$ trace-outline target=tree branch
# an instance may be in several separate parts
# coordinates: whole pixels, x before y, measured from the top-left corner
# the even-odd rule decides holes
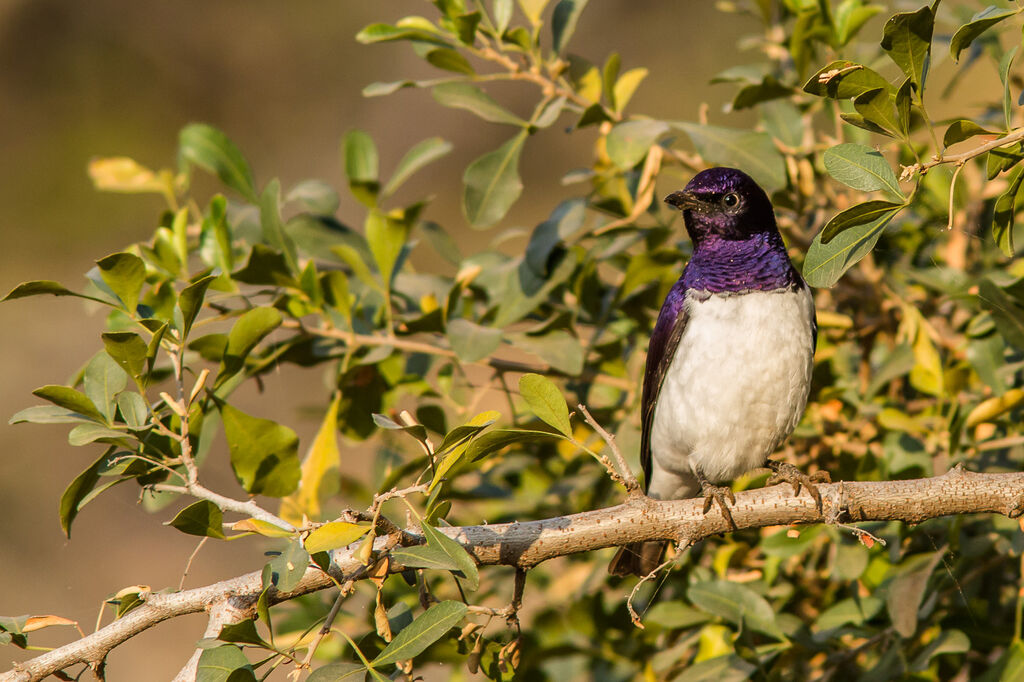
[[[941,476],[924,479],[872,482],[843,482],[818,485],[822,498],[821,510],[808,493],[795,496],[787,485],[737,493],[731,516],[739,529],[810,523],[846,524],[869,521],[899,521],[915,523],[947,515],[974,513],[1000,513],[1016,519],[1024,512],[1024,473],[972,474],[958,467]],[[636,542],[662,539],[688,543],[732,530],[716,507],[704,516],[700,499],[661,501],[633,495],[623,505],[536,521],[437,529],[462,543],[480,565],[508,565],[526,570],[550,558]],[[163,620],[195,612],[211,611],[211,628],[225,624],[214,614],[231,610],[237,620],[251,616],[262,587],[260,571],[180,593],[148,595],[145,604],[91,635],[20,664],[0,676],[0,682],[31,682],[75,664],[100,661],[115,647]],[[345,581],[366,578],[365,566],[355,557],[355,546],[334,551],[331,576],[311,566],[293,591],[271,593],[271,602],[277,603]],[[380,537],[374,549],[385,552],[392,544]],[[404,568],[392,560],[390,571],[399,572]]]

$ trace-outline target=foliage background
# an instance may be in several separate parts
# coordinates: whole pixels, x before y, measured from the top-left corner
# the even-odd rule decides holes
[[[409,51],[359,45],[353,37],[364,25],[424,11],[420,1],[298,3],[188,0],[172,4],[101,0],[84,4],[50,0],[10,0],[0,4],[0,145],[4,159],[0,166],[0,289],[7,291],[20,281],[44,276],[76,287],[90,261],[149,234],[163,201],[150,195],[125,196],[95,192],[84,170],[92,157],[124,154],[155,167],[173,161],[178,130],[189,121],[206,120],[229,133],[245,152],[261,183],[278,174],[286,185],[307,177],[320,177],[339,187],[344,185],[337,144],[346,130],[357,126],[375,133],[384,167],[391,167],[411,145],[432,134],[459,141],[454,152],[408,184],[408,190],[437,192],[430,216],[468,239],[484,239],[466,226],[459,208],[462,169],[475,156],[497,145],[505,132],[432,104],[427,93],[406,92],[387,98],[364,99],[359,92],[369,82],[430,71]],[[133,584],[176,585],[194,540],[160,526],[160,518],[138,513],[133,492],[123,488],[98,499],[77,522],[73,543],[63,538],[55,508],[71,471],[83,468],[91,454],[69,448],[61,429],[7,425],[6,419],[27,404],[32,390],[43,382],[63,382],[85,362],[103,325],[102,314],[87,314],[78,300],[50,299],[42,316],[29,304],[0,305],[0,377],[0,496],[5,520],[0,535],[0,614],[55,613],[80,621],[87,632],[109,590]],[[603,0],[587,9],[574,40],[574,50],[601,60],[610,35],[629,61],[652,67],[647,84],[636,94],[636,106],[668,117],[693,118],[703,100],[717,110],[732,95],[702,78],[680,78],[679,65],[696,74],[713,73],[734,51],[735,40],[756,22],[716,12],[709,3],[664,3],[656,11],[639,15],[629,0]],[[561,192],[556,169],[568,153],[585,165],[591,150],[584,139],[548,132],[549,144],[531,145],[522,158],[526,192],[508,220],[529,226],[542,220]],[[203,618],[196,616],[170,621],[110,655],[119,679],[171,677],[187,656]],[[310,400],[308,388],[323,386],[317,370],[267,379],[281,414],[307,444],[315,432],[319,416],[302,410],[328,400],[327,389]],[[257,543],[222,545],[207,545],[187,584],[195,586],[250,570],[263,559]],[[720,39],[707,46],[685,38],[684,26],[700,25]],[[42,645],[58,645],[66,635],[52,628],[32,638]],[[355,209],[355,201],[343,191],[340,215]],[[260,398],[251,394],[241,405],[256,410]],[[234,480],[225,467],[210,483]]]
[[[227,105],[224,110],[212,113],[198,110],[198,106],[183,111],[183,118],[172,121],[170,128],[177,129],[181,123],[191,119],[204,119],[215,123],[224,130],[229,130],[232,136],[246,152],[262,182],[266,177],[261,175],[261,168],[270,168],[274,174],[281,175],[287,186],[290,180],[317,175],[333,181],[336,185],[342,184],[337,177],[336,152],[328,144],[329,154],[324,152],[323,139],[337,139],[342,131],[352,127],[364,127],[374,133],[374,137],[387,140],[384,146],[384,167],[390,165],[387,155],[390,153],[396,158],[410,144],[428,134],[439,134],[457,141],[460,154],[454,155],[450,165],[443,167],[442,173],[450,173],[450,177],[444,178],[452,188],[451,191],[440,195],[456,197],[459,169],[483,151],[494,148],[495,142],[501,141],[487,138],[485,134],[486,127],[470,128],[471,134],[463,134],[466,128],[459,125],[457,116],[442,116],[437,121],[428,121],[432,125],[425,126],[424,130],[399,140],[400,135],[390,135],[390,131],[402,130],[403,134],[409,130],[406,116],[401,116],[402,109],[394,105],[394,97],[422,98],[422,94],[403,93],[387,100],[380,106],[384,109],[391,109],[393,113],[375,116],[368,106],[364,111],[366,120],[360,120],[358,115],[350,116],[347,106],[337,101],[337,115],[330,123],[336,126],[334,134],[317,137],[311,134],[298,138],[304,139],[317,151],[313,154],[324,167],[317,168],[306,163],[311,156],[308,153],[297,153],[291,162],[268,156],[265,160],[260,155],[273,148],[273,144],[265,145],[263,141],[275,139],[274,131],[301,129],[310,132],[315,126],[304,125],[308,121],[292,118],[296,113],[317,110],[323,104],[319,96],[324,83],[334,86],[337,80],[321,77],[319,70],[311,67],[308,71],[314,84],[308,92],[296,87],[296,81],[292,77],[295,72],[304,70],[294,64],[291,67],[278,65],[279,69],[264,71],[253,67],[252,71],[259,73],[261,81],[249,87],[239,86],[233,75],[234,69],[219,72],[215,69],[200,67],[197,71],[210,71],[223,77],[209,88],[210,91],[231,92],[237,88],[242,103],[237,112]],[[585,15],[585,21],[578,30],[572,50],[592,58],[596,62],[600,63],[611,48],[624,53],[627,67],[634,64],[643,64],[651,68],[652,77],[645,84],[631,108],[659,118],[692,120],[696,118],[695,104],[703,100],[712,101],[711,122],[724,123],[733,127],[749,126],[750,120],[741,115],[720,117],[718,103],[729,96],[727,89],[719,99],[714,95],[702,96],[702,92],[680,88],[680,81],[703,83],[706,78],[732,64],[730,51],[728,56],[716,55],[698,40],[680,40],[680,27],[697,28],[702,34],[714,34],[716,44],[729,47],[733,42],[727,31],[713,32],[719,25],[731,30],[740,29],[738,33],[744,33],[743,18],[734,14],[715,14],[707,17],[697,16],[690,8],[686,8],[685,15],[674,19],[660,12],[652,25],[637,21],[624,21],[623,8],[606,6],[604,21],[610,21],[609,24],[588,26],[589,21],[599,21],[602,13],[591,7]],[[824,364],[838,375],[832,395],[835,398],[830,405],[824,398],[816,413],[810,418],[819,424],[830,422],[841,428],[844,422],[844,415],[838,412],[842,407],[838,399],[847,401],[847,406],[857,410],[868,408],[865,414],[846,414],[857,418],[856,427],[860,436],[867,440],[877,439],[871,458],[862,466],[846,458],[843,455],[857,454],[858,447],[845,448],[834,437],[825,444],[834,448],[832,455],[839,455],[838,464],[842,466],[843,474],[862,474],[871,477],[885,476],[910,471],[931,474],[933,469],[940,470],[948,460],[941,456],[941,447],[937,444],[941,440],[945,423],[938,418],[939,413],[932,408],[927,399],[918,396],[917,407],[909,410],[919,412],[914,418],[898,410],[879,414],[875,409],[886,403],[884,398],[879,405],[862,405],[851,391],[855,391],[855,383],[847,373],[849,368],[843,369],[843,353],[850,351],[841,347],[831,348],[829,357]],[[914,344],[913,358],[917,360],[918,366],[910,375],[909,382],[921,393],[937,392],[942,397],[942,378],[937,375],[935,364],[930,361],[938,361],[934,354],[938,351],[931,344],[944,339],[950,346],[949,350],[956,350],[946,332],[960,333],[967,319],[962,316],[951,321],[955,329],[950,329],[941,322],[945,314],[940,306],[934,307],[928,296],[942,293],[944,288],[952,290],[952,298],[963,295],[957,289],[961,285],[942,281],[941,273],[931,272],[932,279],[928,279],[927,258],[942,259],[948,257],[946,253],[932,254],[928,246],[922,246],[919,235],[908,229],[902,241],[898,239],[887,244],[898,245],[899,249],[890,251],[882,258],[890,266],[899,261],[900,249],[909,253],[917,252],[918,257],[913,264],[921,269],[917,281],[909,284],[898,277],[890,283],[898,289],[897,295],[891,292],[884,292],[890,307],[881,311],[868,311],[858,316],[858,322],[876,323],[886,334],[894,332],[893,316],[901,320],[900,335]],[[527,227],[541,221],[555,202],[542,191],[534,191],[534,185],[539,188],[556,186],[561,171],[577,165],[587,165],[591,152],[584,136],[581,143],[566,142],[567,138],[558,134],[558,128],[544,133],[545,145],[535,141],[528,147],[521,174],[527,179],[526,197],[516,208],[506,223],[520,223]],[[959,526],[936,525],[934,535],[927,532],[905,536],[896,528],[885,529],[891,542],[898,542],[898,548],[890,550],[890,561],[900,562],[902,550],[916,555],[914,561],[903,562],[898,570],[890,573],[886,561],[873,561],[866,584],[878,587],[880,585],[891,595],[897,593],[899,589],[910,589],[913,585],[920,585],[922,580],[927,580],[940,554],[939,542],[956,544],[961,540]],[[310,50],[310,62],[320,65],[325,59],[337,59],[336,63],[344,64],[343,70],[349,77],[354,70],[367,77],[347,90],[355,91],[366,82],[378,79],[389,80],[396,77],[416,74],[417,65],[388,62],[398,54],[397,50],[354,50],[351,57],[334,54],[333,50]],[[833,564],[842,567],[842,560],[825,557],[816,550],[805,554],[803,545],[790,546],[791,543],[776,539],[773,544],[767,543],[760,549],[771,558],[761,566],[766,572],[781,570],[792,572],[796,567],[793,560],[807,560],[809,569],[822,568]],[[1001,622],[1006,623],[1005,590],[999,593],[979,594],[975,591],[965,596],[959,581],[953,579],[948,586],[941,578],[936,581],[946,600],[942,607],[956,610],[957,607],[947,600],[952,596],[955,602],[956,591],[963,595],[968,608],[968,616],[973,608],[980,609],[985,601],[995,600],[1000,606],[982,617],[996,617],[995,611],[1002,609],[998,616]],[[743,566],[742,557],[750,549],[743,538],[727,540],[723,548],[717,552],[714,565],[691,571],[689,577],[705,583],[713,575],[707,569],[713,568],[719,574],[738,578],[730,569],[731,557],[739,557],[733,570]],[[929,666],[928,650],[920,647],[931,646],[931,654],[936,647],[945,647],[955,654],[963,641],[963,635],[949,634],[948,637],[935,631],[919,633],[920,638],[914,644],[914,655],[920,654],[924,657],[913,664],[928,676],[940,674],[936,663]],[[20,203],[30,202],[35,210],[56,210],[59,207],[62,212],[66,200],[74,196],[73,192],[64,194],[58,191],[39,193],[37,188],[46,186],[44,181],[32,184],[29,189],[12,193],[9,203],[16,210]],[[935,228],[941,213],[941,202],[935,198],[941,194],[944,169],[932,172],[920,205],[915,215],[921,225]],[[247,140],[245,124],[232,125],[236,120],[232,114],[239,116],[239,119],[251,120],[253,93],[259,92],[259,100],[265,99],[283,104],[282,111],[287,112],[272,118],[261,129],[252,131],[252,137]],[[163,155],[154,155],[151,159],[143,148],[133,149],[127,143],[121,127],[116,127],[109,133],[109,143],[116,144],[116,148],[90,150],[86,155],[118,153],[127,154],[158,167],[171,154],[165,150]],[[89,619],[68,612],[66,607],[46,609],[46,594],[53,592],[45,587],[33,592],[21,589],[19,594],[33,597],[31,603],[22,608],[17,607],[16,597],[12,597],[12,608],[8,608],[6,601],[0,602],[7,614],[30,610],[36,612],[48,610],[77,618],[87,623]],[[98,249],[100,241],[88,237],[90,255],[104,253],[120,246],[123,242],[139,238],[151,228],[151,219],[146,219],[146,213],[140,213],[141,218],[128,218],[126,221],[132,227],[111,244],[111,249]],[[353,30],[369,21],[387,18],[379,15],[363,18],[348,27],[348,21],[353,19],[353,14],[343,13],[344,25],[336,33],[325,31],[325,24],[316,22],[314,17],[307,18],[307,25],[318,25],[320,34],[333,49],[338,43],[338,36],[349,36]],[[110,590],[111,585],[145,582],[157,585],[174,584],[173,578],[154,575],[154,578],[140,577],[137,565],[126,557],[116,563],[134,569],[125,581],[111,580],[111,575],[104,575],[103,588]],[[248,70],[255,64],[247,61],[266,54],[269,46],[275,45],[274,31],[265,30],[266,41],[253,40],[250,50],[232,54],[242,71]],[[653,55],[645,55],[643,50],[631,50],[628,31],[621,30],[625,25],[635,30],[638,26],[644,27],[639,42],[655,46],[671,46],[671,59],[669,65],[659,60],[667,51],[658,51]],[[33,251],[42,251],[48,254],[60,253],[71,242],[58,226],[34,245]],[[945,380],[949,385],[973,385],[977,389],[977,383],[969,378],[969,368],[952,355]],[[119,541],[106,541],[101,537],[90,543],[92,549],[102,547],[113,557],[119,546],[137,547],[130,530],[126,531],[123,525],[118,525]],[[451,228],[463,222],[455,209],[456,200],[436,202],[440,206],[429,216]],[[705,654],[721,644],[729,636],[729,630],[713,628],[701,630],[699,646]],[[26,505],[18,505],[19,510],[30,517],[21,523],[12,524],[39,539],[32,525],[47,514],[30,511]],[[978,88],[978,92],[998,92],[998,80],[990,84],[985,91],[984,75],[992,71],[976,68],[972,74],[972,90]],[[44,558],[38,561],[24,561],[25,553],[19,551],[19,565],[39,574],[38,565],[59,564],[66,566],[81,566],[63,557],[63,561],[47,562]],[[62,276],[62,272],[46,271],[36,267],[21,275],[20,271],[12,269],[17,274],[12,283],[30,276],[44,276],[73,282],[73,278]],[[124,80],[118,82],[117,95],[109,100],[119,104],[121,101],[140,101],[134,89],[124,87]],[[987,541],[999,545],[999,537],[1005,536],[1005,524],[997,524],[995,527],[981,526],[977,533],[990,534]],[[65,91],[59,88],[49,94],[49,100],[43,107],[47,115],[55,110],[62,110],[61,98]],[[875,610],[865,615],[855,615],[851,620],[840,619],[836,623],[858,626],[875,617],[879,604],[872,601],[871,608]],[[54,71],[63,71],[66,65],[68,73],[78,73],[77,68],[88,71],[88,60],[75,59],[68,60],[71,63],[61,64]],[[77,147],[63,139],[52,148],[54,155],[64,161],[66,155]],[[921,305],[929,323],[940,326],[940,334],[928,329],[919,316],[915,317],[912,303]],[[872,640],[883,645],[893,644],[894,632],[883,627]],[[105,42],[100,51],[106,54],[97,58],[98,63],[109,57],[111,52],[117,53],[122,46],[118,41]],[[991,322],[980,317],[972,334],[978,338],[992,333],[985,325]],[[949,72],[943,73],[941,65],[934,69],[931,84],[933,91],[944,79],[948,79]],[[812,611],[801,614],[812,621],[820,614],[814,612],[815,600],[805,603],[801,594],[796,601]],[[898,406],[902,391],[908,390],[899,384],[889,386],[888,399],[895,401]],[[278,73],[277,80],[283,87],[279,94],[267,91],[265,79],[276,80],[270,74]],[[60,481],[52,482],[54,488],[49,494],[45,490],[38,495],[38,500],[52,500],[63,484]],[[76,467],[53,465],[47,468],[34,460],[33,469],[63,472]],[[123,508],[115,511],[115,515],[126,517],[123,507],[131,502],[127,498],[114,497],[114,502],[105,502],[109,507],[121,503]],[[811,589],[835,590],[835,585],[820,581],[810,580],[806,586]],[[585,37],[615,35],[614,45],[607,44],[609,41],[597,41],[592,46],[586,42]],[[568,614],[569,620],[582,628],[589,618],[585,613]],[[59,120],[57,134],[46,136],[49,143],[58,140],[73,126],[61,125]],[[51,28],[60,25],[53,16],[29,17]],[[557,164],[536,154],[531,157],[533,150],[545,147],[557,159]],[[96,145],[105,139],[102,133],[86,133],[87,146]],[[81,222],[82,215],[72,212],[72,218],[57,219],[55,222],[61,226]],[[41,352],[47,359],[38,364],[52,369],[50,354],[39,344],[34,346],[36,352]],[[167,92],[160,88],[153,88],[153,100],[161,104],[167,99]],[[309,386],[318,380],[312,376],[299,379],[308,401]],[[18,481],[23,488],[24,473],[15,470],[10,476],[4,476],[7,481]],[[40,444],[34,440],[27,444],[14,444],[15,451],[30,448],[36,452]],[[289,136],[286,142],[277,136],[275,142],[289,145],[288,153],[295,153],[295,138]],[[681,650],[698,645],[697,642],[687,638],[675,642]],[[273,378],[269,389],[276,398],[281,390],[287,395],[288,385],[273,386]],[[880,439],[870,417],[878,417],[878,423],[888,432]],[[759,655],[771,659],[771,645],[761,643]],[[780,586],[783,594],[776,591],[770,595],[774,600],[786,601],[789,597],[784,593],[785,585]],[[838,291],[836,299],[849,303],[852,297],[849,291]],[[913,633],[906,622],[896,625],[899,631],[908,637]],[[588,600],[583,608],[601,608],[600,598]],[[934,107],[931,113],[933,120],[941,119],[945,113],[940,107]],[[63,359],[70,357],[73,361],[68,369],[75,369],[74,353],[57,351]],[[975,432],[974,437],[980,440],[988,439],[995,431],[990,429],[987,433]],[[821,597],[823,603],[846,594],[832,592]],[[681,614],[673,612],[671,618],[684,619],[695,615],[684,610]],[[121,68],[127,63],[138,66],[139,62],[127,62],[116,57],[111,60]],[[751,642],[759,641],[756,637],[748,642],[746,633],[737,646],[752,646]],[[879,365],[886,365],[885,348],[876,352],[882,355],[876,359]],[[37,154],[31,157],[31,161],[47,168],[50,168]],[[842,319],[832,318],[832,328],[844,329]],[[162,66],[180,66],[179,62],[165,57]],[[434,175],[427,189],[437,191],[437,175]],[[963,110],[963,101],[957,103],[957,114],[975,114]],[[213,31],[221,41],[225,35],[232,35],[231,31]],[[867,34],[877,36],[878,25],[870,25]],[[692,56],[677,48],[687,44],[694,53]],[[795,627],[792,615],[784,622],[787,629]],[[278,418],[295,425],[297,420],[283,416],[278,412]],[[217,563],[217,576],[225,575],[220,569],[226,568],[226,563]],[[19,137],[11,146],[16,148],[24,143],[24,135]],[[98,109],[101,112],[97,120],[104,119],[107,108],[101,105]],[[971,629],[968,623],[960,623],[954,618],[950,621],[955,625]],[[160,134],[165,141],[174,138],[161,128]],[[855,630],[853,638],[847,641],[857,641],[864,633]],[[145,530],[140,530],[143,535],[155,529],[155,524],[146,526]],[[774,632],[762,628],[768,627],[762,623],[761,634],[772,635]],[[405,9],[396,7],[395,18],[404,14]],[[475,244],[471,235],[464,242],[472,248]],[[114,229],[108,229],[102,237],[118,234]],[[1006,373],[1006,380],[1015,381],[1013,371]],[[13,546],[23,547],[19,538],[12,539]],[[87,516],[95,516],[99,507],[91,508]],[[863,560],[864,552],[848,550]],[[210,561],[214,553],[204,553],[204,561]],[[53,445],[53,452],[60,452],[64,445]],[[341,215],[344,216],[350,207],[342,205]],[[907,319],[919,321],[909,326],[904,325]],[[994,262],[987,256],[981,260],[990,265]],[[52,324],[46,332],[52,335],[56,329]],[[63,338],[75,338],[73,333],[59,335]],[[246,550],[237,550],[233,545],[232,554],[240,554]],[[665,39],[659,39],[657,36],[659,30],[665,33]],[[177,74],[182,81],[189,80],[180,71]],[[934,462],[928,458],[938,452],[940,455]],[[172,566],[169,575],[174,576],[179,571]],[[630,640],[630,646],[641,646],[637,640]],[[19,364],[22,368],[28,365],[21,356]],[[161,116],[169,116],[165,108],[160,108]],[[23,328],[16,320],[10,328]],[[92,93],[102,100],[105,92]],[[909,367],[897,373],[892,378],[900,377]],[[804,535],[805,540],[812,540],[814,533]],[[176,97],[175,101],[188,100],[188,96]],[[264,33],[256,31],[249,34],[263,37]],[[192,579],[204,581],[198,572]],[[216,481],[205,476],[207,482],[216,485]],[[960,233],[951,233],[950,239],[956,239]],[[951,578],[953,569],[947,565],[947,572]],[[890,316],[895,306],[901,311]],[[858,377],[862,386],[867,376]],[[644,100],[645,93],[651,93],[651,99]],[[517,109],[515,102],[506,102],[508,105]],[[69,26],[79,27],[77,22],[69,22]],[[419,108],[423,105],[416,101],[412,106]],[[401,120],[390,118],[397,112]],[[296,400],[296,410],[304,405]],[[124,543],[126,536],[133,540],[131,543]],[[153,77],[142,79],[153,84]],[[872,633],[872,626],[867,626],[866,633]],[[148,226],[138,231],[139,223]],[[747,542],[757,536],[747,535]],[[648,639],[647,645],[655,644],[654,640]],[[934,608],[926,603],[925,611]],[[940,45],[935,54],[943,53]],[[39,383],[38,379],[32,379],[32,385]],[[310,43],[302,43],[303,48],[308,48]],[[539,207],[539,211],[531,211],[531,207]],[[816,451],[819,455],[825,452],[820,448]],[[166,73],[174,72],[173,68],[167,68]],[[59,304],[69,311],[68,304]],[[285,53],[287,48],[277,43]],[[867,271],[869,282],[871,279],[870,269]],[[173,46],[172,50],[180,49],[180,45]],[[866,370],[882,371],[875,368],[866,368]],[[970,181],[969,174],[965,174],[965,180]],[[934,390],[936,380],[940,389]],[[391,143],[400,140],[389,150]],[[865,414],[869,417],[866,423],[863,420]],[[896,363],[900,368],[907,363]],[[194,15],[189,17],[191,23],[195,19]],[[890,605],[890,611],[899,611]],[[41,102],[48,99],[46,96],[41,97]],[[253,563],[241,562],[251,567]],[[690,594],[693,601],[700,601]],[[82,536],[76,536],[76,544]],[[373,70],[380,68],[379,75]],[[78,273],[80,268],[71,268]],[[881,288],[871,293],[880,293]],[[969,557],[969,552],[960,548]],[[232,62],[231,58],[225,59],[227,62]],[[206,102],[202,94],[198,96]],[[446,122],[451,128],[446,130]],[[166,544],[161,543],[162,548],[166,548]],[[1005,571],[1001,577],[1007,578]],[[160,58],[153,62],[161,63]],[[309,92],[316,92],[316,95],[310,95]],[[254,395],[248,398],[255,401]],[[166,571],[168,566],[160,567]],[[677,594],[673,589],[667,591]],[[749,656],[751,651],[743,652]],[[40,196],[46,197],[40,202]],[[55,202],[54,197],[61,197]],[[31,374],[38,378],[38,373]],[[47,574],[52,579],[54,574]],[[118,109],[120,115],[124,110]],[[360,65],[353,69],[354,64]],[[339,123],[338,116],[343,120]],[[56,259],[50,260],[51,265]]]

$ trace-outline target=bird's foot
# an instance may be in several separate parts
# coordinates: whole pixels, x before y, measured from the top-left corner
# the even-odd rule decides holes
[[[701,486],[701,492],[705,499],[703,510],[705,516],[711,509],[713,504],[717,502],[723,516],[727,522],[733,529],[737,528],[725,499],[728,499],[731,504],[735,505],[735,497],[732,490],[729,486],[718,486],[711,484],[703,475],[698,475],[698,480]]]
[[[831,479],[828,472],[820,470],[808,475],[803,473],[796,467],[785,462],[774,460],[768,460],[765,466],[773,472],[766,483],[766,487],[780,484],[789,483],[793,488],[795,497],[799,495],[801,488],[805,488],[814,500],[820,512],[822,508],[822,501],[820,493],[816,484],[821,483],[830,483]]]

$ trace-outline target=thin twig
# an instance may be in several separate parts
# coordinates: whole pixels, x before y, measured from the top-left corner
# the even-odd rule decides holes
[[[261,507],[252,500],[243,501],[227,497],[210,490],[198,483],[190,483],[181,486],[166,484],[154,484],[148,488],[154,491],[174,493],[182,495],[187,495],[212,502],[225,511],[235,512],[268,522],[283,529],[294,532],[296,528],[291,524]]]
[[[941,154],[937,155],[925,163],[905,167],[901,176],[901,180],[907,179],[917,173],[923,174],[933,167],[944,164],[961,164],[988,152],[1024,139],[1024,128],[1019,128],[1002,137],[962,153],[948,156]]]
[[[178,592],[182,590],[184,585],[185,580],[191,568],[192,563],[205,543],[209,540],[209,536],[204,536],[199,542],[191,554],[181,577],[178,588]]]
[[[675,562],[676,556],[665,561],[649,573],[641,578],[634,587],[627,600],[627,608],[631,618],[633,625],[640,629],[645,629],[640,616],[633,607],[633,600],[641,586],[646,582],[652,579],[663,569]]]
[[[339,613],[341,605],[350,592],[344,589],[340,589],[336,598],[331,608],[326,617],[325,621],[310,644],[305,657],[293,671],[288,675],[289,679],[298,680],[303,670],[308,670],[312,659],[318,647],[324,638],[331,630],[334,621]],[[350,586],[354,585],[351,581],[344,584]]]
[[[613,437],[596,421],[583,404],[579,404],[577,408],[582,414],[586,423],[592,427],[601,437],[609,447],[616,459],[619,469],[621,482],[629,494],[639,490],[639,484],[634,474],[626,462]],[[610,468],[610,462],[607,466],[614,478],[616,478],[614,468]]]

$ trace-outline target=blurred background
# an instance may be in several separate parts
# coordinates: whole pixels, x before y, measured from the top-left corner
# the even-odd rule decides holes
[[[152,168],[174,166],[178,130],[189,121],[206,121],[225,131],[247,156],[259,185],[277,176],[285,187],[314,176],[342,187],[338,145],[346,129],[361,127],[377,140],[385,177],[410,145],[435,134],[455,143],[454,153],[405,186],[408,194],[435,195],[426,215],[455,234],[466,251],[487,242],[490,234],[469,230],[460,210],[461,175],[468,162],[504,142],[508,131],[435,104],[428,91],[404,90],[385,98],[363,98],[360,90],[370,82],[434,76],[406,45],[359,45],[353,35],[366,24],[417,14],[433,16],[435,8],[425,0],[290,3],[265,0],[182,0],[171,4],[121,1],[4,0],[0,5],[0,284],[3,293],[27,279],[53,279],[77,290],[95,260],[151,235],[164,204],[158,197],[97,193],[85,173],[92,157],[126,155]],[[163,526],[176,508],[151,516],[137,506],[137,488],[123,485],[83,509],[69,542],[58,524],[57,504],[66,485],[99,454],[97,449],[68,446],[65,427],[5,424],[18,409],[37,403],[30,390],[48,383],[64,383],[97,350],[104,317],[77,300],[48,298],[13,301],[0,306],[0,511],[0,615],[55,614],[76,620],[91,633],[104,600],[130,584],[176,589],[195,540]],[[661,118],[695,120],[702,102],[709,105],[710,121],[736,127],[750,124],[746,117],[722,113],[734,88],[706,84],[719,70],[751,58],[737,53],[737,39],[757,28],[746,16],[717,12],[707,3],[645,3],[605,0],[591,3],[582,16],[570,50],[600,65],[612,50],[622,53],[623,70],[644,64],[652,70],[630,107]],[[562,199],[580,191],[560,185],[560,176],[591,158],[593,132],[566,133],[567,117],[545,132],[546,144],[527,144],[522,161],[524,195],[502,225],[532,228]],[[205,623],[198,614],[163,624],[112,652],[107,668],[110,680],[169,680],[186,660]],[[308,445],[328,394],[319,375],[292,375],[269,377],[264,395],[244,395],[242,409],[289,423]],[[261,568],[265,546],[257,541],[206,544],[193,565],[184,587],[195,587]],[[508,84],[490,92],[521,116],[528,111],[517,103],[526,86]],[[34,644],[57,646],[77,636],[71,629],[52,628],[31,637]],[[232,496],[242,493],[230,474],[213,471],[207,485]],[[364,211],[344,194],[339,220],[358,226]],[[24,660],[32,654],[9,646],[0,661]],[[355,449],[351,469],[365,468]]]

